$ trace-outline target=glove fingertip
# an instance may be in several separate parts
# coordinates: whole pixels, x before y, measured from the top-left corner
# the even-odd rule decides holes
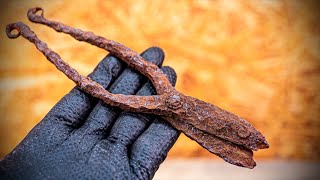
[[[125,66],[125,64],[115,57],[110,54],[108,54],[103,60],[99,62],[99,63],[95,68],[92,73],[91,72],[88,76],[100,84],[104,87],[107,88],[110,84],[121,72]]]
[[[160,69],[164,72],[163,73],[167,75],[168,79],[173,87],[174,86],[175,86],[177,79],[177,75],[174,69],[168,66],[164,66]]]
[[[164,56],[164,52],[161,48],[157,47],[151,47],[145,50],[145,51],[141,53],[141,57],[142,56],[149,61],[159,66],[159,68],[162,64],[164,60],[165,54]]]

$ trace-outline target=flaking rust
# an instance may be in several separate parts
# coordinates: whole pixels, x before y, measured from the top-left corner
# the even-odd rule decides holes
[[[69,78],[75,82],[82,89],[91,95],[104,101],[104,102],[113,106],[117,106],[126,111],[159,115],[174,127],[182,132],[208,150],[222,158],[227,162],[240,166],[249,168],[253,168],[256,164],[253,159],[253,150],[268,148],[269,146],[263,135],[244,119],[220,108],[200,100],[193,97],[187,96],[177,91],[170,83],[165,74],[163,74],[159,67],[145,60],[137,53],[125,46],[117,42],[95,35],[91,32],[87,32],[77,29],[71,27],[58,22],[48,20],[44,18],[43,9],[36,7],[29,10],[27,15],[30,21],[46,25],[52,28],[58,32],[62,32],[70,35],[80,41],[84,41],[108,51],[122,60],[149,78],[152,82],[158,95],[150,96],[141,96],[131,95],[113,94],[104,89],[102,86],[89,78],[81,75],[74,69],[62,60],[60,56],[49,48],[46,43],[42,42],[30,28],[21,22],[19,22],[7,25],[6,31],[8,38],[16,38],[20,35],[32,42],[46,57],[52,63]],[[14,29],[18,30],[18,34],[11,34]],[[40,16],[36,12],[41,12]]]

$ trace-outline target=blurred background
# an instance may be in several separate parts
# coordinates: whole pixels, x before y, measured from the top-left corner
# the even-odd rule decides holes
[[[45,16],[80,29],[92,31],[100,35],[124,44],[137,52],[141,52],[151,46],[160,46],[166,54],[164,65],[172,66],[178,74],[177,89],[186,94],[214,104],[245,118],[264,134],[271,148],[254,153],[258,166],[253,170],[234,167],[222,161],[182,134],[154,179],[166,179],[175,175],[185,180],[193,176],[211,179],[217,178],[252,178],[257,177],[269,179],[273,173],[273,179],[283,179],[310,178],[320,160],[320,92],[320,14],[318,1],[273,0],[229,1],[212,0],[184,1],[127,1],[106,1],[100,0],[84,1],[38,1],[30,1],[1,1],[0,88],[0,115],[0,159],[9,153],[64,95],[75,85],[61,73],[56,70],[34,46],[24,39],[8,40],[4,31],[6,24],[18,21],[22,21],[29,25],[38,35],[43,40],[65,60],[82,74],[89,74],[100,60],[107,54],[105,51],[77,41],[66,35],[60,34],[46,27],[30,23],[25,16],[29,7],[40,6],[45,9]]]

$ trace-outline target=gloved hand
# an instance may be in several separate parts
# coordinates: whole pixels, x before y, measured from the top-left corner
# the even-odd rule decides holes
[[[83,92],[76,87],[53,107],[53,108],[45,117],[10,154],[0,161],[0,179],[6,178],[23,179],[126,179],[151,179],[156,171],[179,136],[179,132],[158,117],[147,115],[122,112],[119,108],[111,107]],[[137,73],[113,56],[107,55],[89,76],[113,93],[147,95],[155,92],[152,85],[148,83],[146,78]],[[141,54],[147,60],[160,66],[164,58],[163,50],[157,48],[150,48]],[[163,66],[162,71],[167,74],[170,81],[174,84],[176,80],[176,75],[173,69]]]

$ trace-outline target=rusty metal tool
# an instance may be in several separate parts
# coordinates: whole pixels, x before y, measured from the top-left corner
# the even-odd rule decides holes
[[[80,75],[77,71],[64,62],[59,55],[50,49],[47,44],[40,40],[32,30],[26,25],[21,22],[14,23],[7,25],[6,31],[8,38],[16,38],[22,36],[34,44],[45,56],[52,63],[70,79],[74,81],[81,89],[93,96],[102,100],[106,103],[113,106],[117,106],[126,111],[159,115],[177,129],[181,131],[194,140],[209,151],[217,155],[232,164],[249,168],[253,168],[256,164],[253,159],[253,150],[268,148],[269,146],[264,136],[249,123],[242,118],[218,107],[190,96],[187,96],[176,90],[157,66],[145,60],[137,53],[125,46],[119,43],[94,34],[91,32],[82,31],[63,24],[59,22],[48,20],[44,17],[42,8],[36,7],[29,10],[27,14],[30,21],[49,26],[58,32],[62,32],[70,35],[80,41],[84,41],[100,48],[105,49],[125,62],[130,66],[134,68],[151,80],[158,95],[148,96],[125,95],[119,94],[113,94],[104,89],[101,85],[92,80],[88,77]],[[15,28],[19,32],[16,34],[12,33]],[[39,11],[42,14],[38,15]]]

